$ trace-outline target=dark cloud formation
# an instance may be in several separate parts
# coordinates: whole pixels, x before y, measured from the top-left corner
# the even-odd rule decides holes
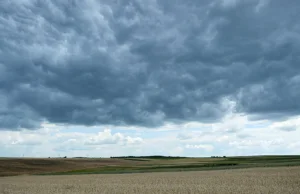
[[[213,122],[223,117],[228,107],[226,99],[236,101],[237,111],[253,115],[253,119],[281,117],[300,114],[300,107],[298,101],[300,94],[300,35],[300,25],[298,21],[300,14],[300,2],[296,0],[283,1],[279,0],[206,0],[201,1],[189,0],[167,0],[163,1],[147,0],[116,1],[106,0],[70,0],[66,1],[52,0],[22,0],[16,1],[3,0],[0,4],[0,129],[38,128],[41,122],[45,120],[55,123],[94,125],[100,124],[158,126],[167,121],[174,122],[196,121]]]

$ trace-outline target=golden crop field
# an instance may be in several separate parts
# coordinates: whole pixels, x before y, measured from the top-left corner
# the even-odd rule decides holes
[[[0,178],[0,193],[3,194],[99,194],[103,193],[112,194],[116,193],[137,194],[161,194],[166,193],[175,194],[183,193],[212,194],[216,193],[229,194],[235,193],[240,194],[254,194],[258,193],[265,194],[300,194],[300,167],[281,167],[279,168],[257,168],[233,170],[204,171],[194,172],[168,172],[150,173],[97,175],[73,175],[51,176],[28,176],[6,177]]]

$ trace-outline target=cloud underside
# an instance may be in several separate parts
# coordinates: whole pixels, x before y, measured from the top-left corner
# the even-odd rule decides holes
[[[254,119],[283,119],[299,114],[300,108],[298,101],[300,94],[300,68],[299,63],[300,33],[299,17],[300,2],[293,0],[286,3],[280,0],[241,0],[169,1],[137,0],[127,1],[87,0],[83,1],[75,0],[67,1],[31,0],[13,1],[3,0],[0,9],[0,129],[13,130],[23,128],[32,129],[39,128],[43,121],[80,125],[126,125],[150,127],[160,126],[167,122],[183,123],[193,121],[214,122],[223,118],[234,101],[235,112],[248,114]]]
[[[212,123],[187,123],[180,125],[173,125],[158,127],[158,130],[149,130],[138,127],[113,127],[110,129],[103,126],[86,127],[84,126],[71,126],[51,124],[43,124],[42,128],[38,130],[8,131],[0,131],[0,155],[4,157],[18,157],[22,156],[31,157],[49,157],[65,156],[72,157],[79,156],[102,157],[132,155],[164,155],[197,157],[202,156],[222,156],[253,155],[296,154],[300,147],[299,134],[300,136],[300,117],[283,121],[274,122],[256,121],[248,121],[246,117],[240,116],[233,118],[227,118],[224,122],[211,124]],[[234,128],[235,133],[231,132]]]

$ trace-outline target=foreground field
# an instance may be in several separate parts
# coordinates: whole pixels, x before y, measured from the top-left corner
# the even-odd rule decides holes
[[[184,172],[169,172],[128,174],[92,175],[76,175],[54,176],[30,176],[4,177],[0,178],[0,193],[3,194],[88,194],[114,193],[139,194],[159,194],[168,193],[173,194],[180,193],[215,194],[219,193],[226,194],[254,194],[259,193],[264,194],[268,193],[277,194],[296,194],[300,193],[300,167],[282,167],[278,168],[259,168],[212,171]]]

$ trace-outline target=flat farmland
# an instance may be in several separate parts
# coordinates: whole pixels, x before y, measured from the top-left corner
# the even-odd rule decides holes
[[[0,158],[0,177],[6,176],[29,175],[68,175],[91,174],[109,174],[132,173],[159,172],[172,172],[195,171],[220,170],[229,169],[254,168],[259,167],[285,167],[300,166],[300,156],[253,156],[243,157],[207,158],[193,158],[171,157],[145,156],[147,157],[130,157],[108,158]]]
[[[0,193],[4,194],[93,194],[109,193],[148,194],[161,194],[166,193],[175,194],[179,193],[226,194],[254,194],[258,193],[263,194],[269,193],[276,194],[296,194],[300,193],[300,167],[295,166],[293,167],[281,167],[259,168],[237,169],[204,171],[170,172],[141,173],[125,174],[108,174],[86,175],[68,175],[56,176],[52,175],[42,176],[30,175],[3,177],[0,178]]]
[[[105,158],[101,159],[75,158],[66,159],[62,158],[0,158],[0,176],[8,176],[36,174],[47,173],[58,173],[71,172],[76,170],[95,169],[101,169],[106,167],[115,166],[125,166],[136,165],[138,162],[119,159],[113,159]]]

